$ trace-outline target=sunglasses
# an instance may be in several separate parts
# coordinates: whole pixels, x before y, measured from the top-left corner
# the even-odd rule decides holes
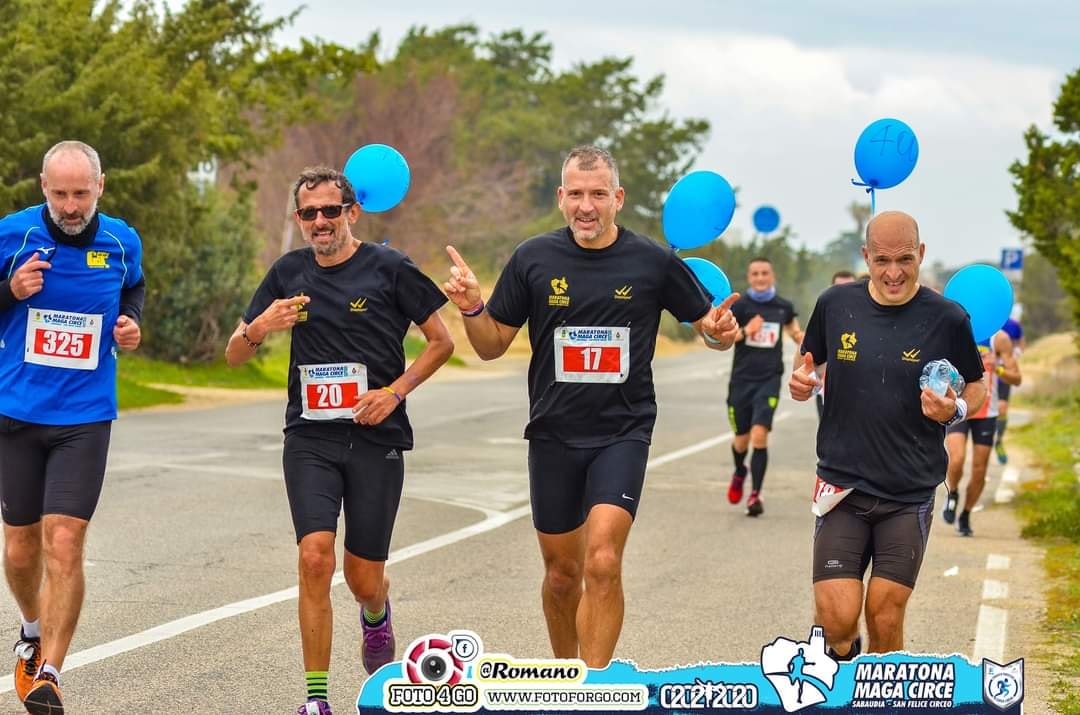
[[[336,219],[342,214],[343,210],[352,205],[351,201],[350,203],[339,204],[316,207],[307,207],[300,209],[296,209],[296,215],[303,221],[314,221],[320,211],[326,219]]]

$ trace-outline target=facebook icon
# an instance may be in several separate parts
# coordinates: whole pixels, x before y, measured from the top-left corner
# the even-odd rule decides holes
[[[1020,248],[1004,248],[1001,253],[1001,269],[1004,271],[1021,271],[1023,266],[1023,250]]]

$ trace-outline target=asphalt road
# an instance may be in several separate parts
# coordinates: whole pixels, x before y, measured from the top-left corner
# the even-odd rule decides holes
[[[105,489],[90,532],[87,553],[87,599],[62,681],[69,713],[292,713],[304,697],[296,613],[295,543],[280,470],[283,399],[206,410],[127,413],[116,423]],[[813,478],[815,407],[782,398],[772,438],[762,517],[754,520],[725,500],[731,466],[725,400],[730,355],[703,350],[655,362],[659,412],[646,486],[625,561],[626,619],[616,655],[652,669],[703,661],[758,661],[761,647],[779,635],[804,639],[812,620],[809,494]],[[422,387],[408,401],[418,446],[406,458],[406,492],[396,525],[390,571],[399,652],[414,637],[464,628],[478,632],[487,649],[531,658],[550,655],[539,599],[541,563],[528,512],[526,445],[520,436],[527,412],[524,372],[513,365],[483,379],[444,377]],[[907,643],[911,651],[973,654],[981,607],[992,599],[1008,613],[1001,652],[1011,660],[1031,648],[1042,578],[1036,550],[1019,540],[1009,511],[995,506],[975,515],[976,538],[964,540],[937,518],[907,622]],[[329,693],[337,712],[349,713],[363,679],[358,611],[345,585],[333,589],[336,618]],[[0,712],[19,712],[8,674],[0,685]],[[19,616],[9,595],[0,607],[14,643]],[[1001,471],[995,464],[984,501],[991,505]],[[990,555],[1007,558],[1008,568],[987,570]],[[987,593],[986,579],[1006,583],[1010,591]]]

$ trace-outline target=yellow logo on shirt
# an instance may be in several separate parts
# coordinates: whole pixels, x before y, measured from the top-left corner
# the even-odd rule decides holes
[[[295,306],[297,311],[297,322],[303,322],[307,321],[308,317],[308,312],[306,304],[299,304]],[[305,295],[301,290],[295,297],[301,297]]]
[[[109,252],[105,251],[95,251],[91,250],[86,252],[86,262],[88,268],[108,268],[109,266],[108,262]]]
[[[366,304],[367,298],[359,298],[349,303],[350,307],[350,312],[357,312],[361,313],[367,311]]]
[[[902,352],[902,360],[904,361],[916,363],[919,362],[919,356],[922,350],[918,348],[913,348],[910,350]]]
[[[629,300],[632,298],[631,293],[633,287],[629,285],[625,285],[621,288],[615,289],[614,294],[614,298],[617,300]]]
[[[568,289],[568,283],[564,275],[563,277],[551,279],[550,284],[552,291],[552,295],[549,295],[549,306],[560,307],[568,307],[570,303],[570,298],[566,293]]]
[[[855,331],[841,334],[841,342],[842,348],[837,350],[837,359],[844,361],[856,361],[858,352],[853,349],[857,341]]]

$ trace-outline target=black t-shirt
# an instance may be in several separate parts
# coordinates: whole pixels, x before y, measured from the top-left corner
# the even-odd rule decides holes
[[[783,361],[783,330],[797,315],[791,302],[776,296],[765,302],[758,302],[744,294],[731,306],[731,310],[739,325],[744,327],[757,315],[761,315],[765,322],[756,334],[745,336],[744,340],[736,342],[730,381],[765,381],[785,372]]]
[[[801,352],[811,352],[816,364],[827,363],[824,408],[817,435],[818,473],[827,482],[896,501],[916,503],[927,500],[945,477],[947,455],[944,446],[945,427],[922,414],[919,378],[925,364],[936,359],[948,359],[968,383],[981,378],[984,369],[965,310],[959,305],[922,286],[910,302],[897,306],[880,305],[870,298],[867,281],[830,287],[819,298],[806,329]]]
[[[411,323],[423,323],[447,300],[443,293],[407,256],[396,250],[365,241],[346,262],[330,267],[318,266],[312,248],[300,248],[283,255],[271,266],[242,318],[249,324],[275,300],[304,294],[311,298],[292,330],[285,431],[318,429],[338,431],[353,422],[348,417],[319,423],[302,417],[301,382],[298,366],[355,363],[366,365],[368,390],[389,385],[405,371],[404,338]],[[362,430],[361,436],[375,443],[409,449],[414,443],[404,401],[380,425],[356,428]]]
[[[651,367],[662,308],[668,310],[680,321],[695,322],[710,309],[710,298],[684,262],[671,250],[620,226],[616,242],[603,249],[580,248],[567,227],[527,240],[517,247],[502,272],[487,306],[492,317],[500,323],[521,328],[528,321],[532,354],[529,370],[530,421],[525,430],[525,438],[552,439],[574,447],[598,447],[629,439],[649,443],[657,412]],[[603,346],[619,344],[620,339],[629,346],[628,369],[624,379],[620,359],[624,353]],[[608,371],[607,378],[623,382],[579,382],[567,380],[598,378],[593,370]],[[591,348],[575,341],[598,338]],[[562,380],[558,375],[557,354],[563,369]],[[608,331],[583,331],[588,328],[612,328]]]

